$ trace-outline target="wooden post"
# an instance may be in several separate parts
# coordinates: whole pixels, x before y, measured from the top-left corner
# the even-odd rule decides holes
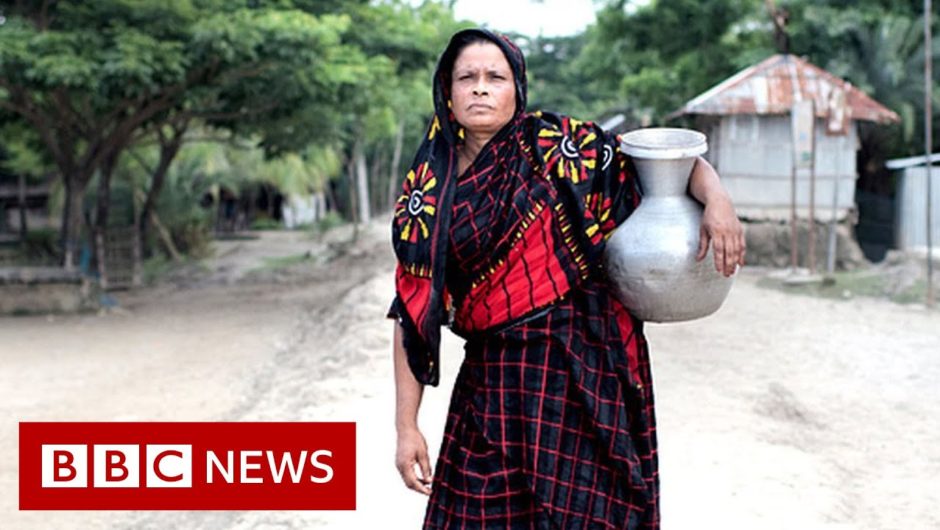
[[[808,265],[810,274],[815,275],[817,267],[816,259],[815,208],[816,167],[815,161],[816,159],[816,129],[815,125],[816,117],[814,100],[809,100],[814,103],[810,105],[813,124],[811,131],[812,152],[810,162],[809,210],[808,257]]]
[[[935,303],[935,296],[933,284],[932,225],[932,193],[931,170],[932,134],[932,42],[931,24],[932,18],[932,0],[925,0],[924,6],[925,58],[925,150],[926,202],[926,233],[927,255],[927,284],[926,303],[927,307],[933,307]]]
[[[798,257],[798,247],[797,206],[797,178],[796,157],[794,156],[791,171],[791,201],[790,224],[791,229],[790,238],[790,260],[791,272],[796,272],[799,266]]]

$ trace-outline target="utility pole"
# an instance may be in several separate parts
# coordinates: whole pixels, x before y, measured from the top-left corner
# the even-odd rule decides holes
[[[932,211],[931,155],[932,151],[932,38],[931,30],[932,14],[932,0],[924,0],[925,69],[925,158],[926,194],[926,222],[927,266],[927,284],[926,305],[931,309],[935,304],[935,297],[933,285]]]

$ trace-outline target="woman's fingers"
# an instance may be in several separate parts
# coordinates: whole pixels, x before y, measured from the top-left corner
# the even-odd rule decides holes
[[[725,276],[729,277],[734,274],[739,257],[738,254],[738,249],[737,238],[733,235],[727,237],[727,250],[725,254],[724,271]]]
[[[703,224],[700,228],[700,235],[698,251],[697,250],[696,260],[700,261],[706,257],[708,249],[711,239],[709,235],[707,230]]]
[[[740,227],[736,229],[731,229],[714,233],[710,235],[703,233],[696,259],[701,260],[707,252],[707,246],[710,242],[712,249],[715,268],[717,272],[726,276],[731,276],[736,272],[738,265],[743,266],[745,262],[746,242]],[[705,252],[701,251],[704,244]]]
[[[430,493],[430,489],[428,485],[424,483],[424,477],[419,477],[416,468],[417,462],[411,461],[412,463],[400,465],[398,468],[404,482],[408,488],[420,493],[427,495]]]
[[[399,435],[398,446],[396,456],[396,466],[404,482],[408,488],[426,495],[430,495],[431,471],[426,443],[420,432],[415,430],[403,432]]]
[[[713,258],[716,270],[720,273],[724,275],[725,247],[725,243],[723,238],[720,236],[712,236],[712,242]]]
[[[735,273],[738,265],[743,266],[746,248],[743,227],[734,210],[729,198],[724,194],[707,203],[704,210],[702,221],[697,259],[702,259],[707,252],[707,247],[710,241],[713,253],[713,258],[716,271],[726,276],[730,276]]]
[[[422,453],[424,454],[419,455],[419,462],[421,470],[422,476],[421,482],[425,485],[430,485],[432,476],[431,468],[429,462],[429,458],[426,452]]]
[[[421,476],[418,475],[415,469],[415,465],[412,465],[410,470],[412,475],[412,481],[409,485],[410,488],[422,494],[426,495],[430,495],[430,476],[423,471]]]

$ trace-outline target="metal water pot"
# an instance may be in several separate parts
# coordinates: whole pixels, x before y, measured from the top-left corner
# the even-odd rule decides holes
[[[633,131],[622,136],[621,150],[633,159],[643,192],[642,201],[635,212],[613,232],[607,243],[604,257],[610,283],[625,306],[641,320],[653,322],[678,322],[704,317],[718,310],[730,291],[732,280],[716,272],[711,249],[703,261],[696,261],[703,207],[687,193],[689,178],[697,156],[707,152],[706,136],[693,130],[666,128],[647,128]]]

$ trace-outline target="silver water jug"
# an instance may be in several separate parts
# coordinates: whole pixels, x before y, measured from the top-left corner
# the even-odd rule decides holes
[[[716,270],[710,245],[706,259],[696,261],[703,207],[687,193],[689,178],[697,156],[707,152],[707,143],[704,134],[692,130],[668,128],[649,128],[632,131],[622,136],[621,150],[632,157],[643,192],[642,200],[636,211],[613,232],[607,243],[604,257],[610,283],[625,306],[641,320],[653,322],[679,322],[704,317],[718,310],[730,291],[733,278],[726,278]]]

